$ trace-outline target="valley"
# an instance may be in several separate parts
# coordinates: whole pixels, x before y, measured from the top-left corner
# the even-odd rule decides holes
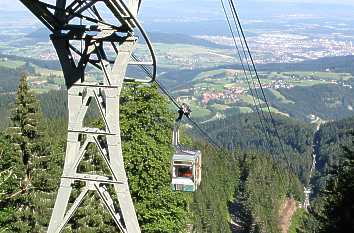
[[[338,68],[334,65],[320,66],[321,60],[295,64],[289,64],[287,69],[285,64],[269,64],[259,66],[259,77],[266,95],[269,100],[272,112],[311,122],[317,119],[324,122],[334,119],[340,119],[340,115],[346,117],[352,115],[354,103],[352,91],[354,80],[352,70]],[[214,66],[208,66],[203,68],[185,69],[176,65],[169,64],[168,59],[162,58],[159,76],[162,82],[172,93],[179,102],[189,104],[193,111],[193,116],[201,121],[206,121],[223,118],[228,115],[235,113],[246,113],[255,112],[256,107],[265,109],[265,104],[257,81],[254,74],[244,73],[239,65],[225,65],[225,61],[210,61]],[[63,76],[57,61],[46,60],[45,62],[36,59],[2,54],[0,58],[0,69],[19,74],[24,71],[28,74],[30,85],[38,93],[43,93],[53,90],[61,90],[64,86]],[[13,78],[9,76],[0,81],[8,83],[0,88],[1,93],[13,93],[16,87],[14,80],[5,81]],[[88,71],[87,78],[93,81],[101,79],[97,73]],[[312,65],[312,70],[305,68],[307,63]],[[167,48],[171,48],[174,45],[160,44]],[[349,62],[353,57],[342,57]],[[193,55],[187,54],[182,56],[189,58]],[[186,49],[189,45],[184,45],[180,48]],[[11,83],[15,84],[10,87],[5,87]],[[199,54],[199,56],[209,57],[207,55]],[[339,58],[332,58],[333,62]],[[190,52],[195,53],[194,48]],[[205,46],[205,51],[209,50]],[[313,104],[317,107],[312,108]],[[309,102],[307,97],[311,98]]]
[[[351,206],[353,164],[354,86],[354,38],[352,6],[328,3],[319,4],[304,2],[302,8],[293,2],[271,4],[261,1],[240,2],[239,6],[247,40],[257,69],[253,68],[247,54],[244,63],[240,62],[234,46],[244,47],[243,42],[233,40],[223,19],[223,12],[210,0],[203,0],[203,4],[188,1],[195,9],[185,7],[186,0],[159,2],[152,0],[142,4],[141,23],[149,32],[157,57],[157,78],[173,97],[167,96],[159,84],[125,83],[120,100],[120,125],[119,144],[124,154],[124,166],[134,207],[142,232],[148,233],[203,232],[220,233],[324,233],[344,231],[323,229],[339,226],[341,210]],[[43,232],[47,230],[64,163],[68,123],[68,103],[66,86],[57,55],[48,37],[49,32],[33,20],[33,16],[13,8],[10,14],[0,2],[0,24],[4,29],[0,31],[0,232]],[[82,200],[82,205],[67,223],[63,233],[88,232],[106,233],[118,231],[98,196],[92,195]],[[82,174],[101,175],[113,181],[114,174],[106,165],[114,160],[108,149],[108,133],[94,138],[96,146],[90,144],[86,133],[78,134],[81,157],[75,169]],[[182,148],[202,151],[202,183],[194,193],[171,191],[171,177],[174,172],[173,157]],[[94,92],[97,104],[84,113],[83,125],[102,131],[109,128],[102,108],[106,109],[106,92],[99,87],[98,95]],[[184,103],[191,108],[191,119],[187,114],[180,126],[182,145],[171,147],[171,133],[174,127],[178,109]],[[67,187],[74,190],[69,199],[70,205],[74,207],[79,190],[86,189],[83,180],[75,180]],[[97,84],[102,81],[102,74],[89,64],[84,72],[86,80]],[[125,76],[145,77],[144,68],[131,63]],[[148,59],[144,45],[139,44],[133,54],[143,60]],[[107,47],[105,56],[113,60],[117,50]],[[110,207],[120,209],[120,202],[113,196]],[[112,191],[111,182],[98,187],[106,192]],[[83,89],[76,100],[86,100],[87,89]],[[84,44],[74,41],[76,48],[82,51]],[[331,217],[332,206],[340,214]],[[77,65],[80,57],[73,54],[74,61]],[[170,102],[175,98],[177,109]],[[141,40],[141,34],[136,32],[136,36]],[[89,99],[86,106],[92,106]]]
[[[259,76],[272,112],[295,118],[306,122],[338,120],[352,115],[354,106],[352,93],[354,72],[347,64],[353,60],[353,31],[350,26],[354,17],[342,17],[322,19],[323,9],[311,15],[304,14],[295,15],[287,7],[282,15],[277,7],[269,12],[270,18],[260,14],[250,20],[248,14],[244,15],[245,32],[259,72]],[[159,70],[158,77],[177,99],[190,105],[195,118],[202,122],[224,118],[235,113],[246,113],[255,112],[257,107],[265,111],[264,99],[260,96],[261,91],[254,74],[244,73],[233,48],[233,42],[225,27],[217,26],[221,31],[216,34],[206,29],[206,25],[218,25],[223,24],[212,17],[206,20],[190,17],[189,12],[182,13],[185,20],[178,21],[169,19],[170,24],[177,29],[174,33],[166,29],[163,22],[169,15],[160,15],[160,20],[150,21],[150,14],[143,16],[156,50]],[[62,73],[53,47],[48,38],[48,31],[39,27],[28,14],[17,13],[9,17],[10,22],[20,15],[27,20],[0,32],[0,69],[20,70],[24,68],[28,74],[31,87],[38,93],[62,89],[64,85]],[[91,80],[99,80],[98,74],[91,68],[86,77]],[[193,25],[187,25],[191,19],[202,31],[188,29]],[[10,88],[2,87],[1,92],[13,93],[15,87]],[[136,52],[138,56],[143,53],[141,45]],[[174,2],[177,11],[183,5]],[[146,4],[147,9],[154,8],[152,4]],[[132,75],[138,73],[131,70]],[[238,46],[242,45],[237,40]]]

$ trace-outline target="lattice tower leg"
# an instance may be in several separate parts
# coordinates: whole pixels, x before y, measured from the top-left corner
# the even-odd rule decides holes
[[[55,204],[48,229],[48,233],[54,233],[61,232],[74,214],[89,191],[97,192],[106,208],[112,216],[120,231],[130,233],[139,233],[140,229],[129,188],[123,160],[119,118],[119,100],[129,59],[136,43],[136,38],[130,36],[120,43],[118,50],[118,55],[112,68],[105,57],[101,41],[86,41],[85,50],[78,64],[74,63],[70,53],[67,40],[60,38],[52,37],[53,43],[58,53],[64,72],[68,89],[68,101],[69,119],[67,145],[63,173]],[[87,148],[91,144],[95,144],[113,176],[107,177],[98,175],[78,173],[78,167],[84,156]],[[99,58],[99,62],[103,75],[103,83],[95,85],[86,82],[84,73],[88,60],[92,54]],[[105,129],[89,128],[83,126],[84,118],[89,107],[90,101],[96,101],[105,125]],[[86,183],[77,199],[70,205],[69,200],[73,190],[72,186],[76,180]],[[113,185],[120,206],[114,206],[111,196],[107,190],[107,185]]]

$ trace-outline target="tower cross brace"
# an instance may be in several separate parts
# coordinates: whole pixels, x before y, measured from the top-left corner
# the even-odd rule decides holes
[[[50,37],[61,63],[68,92],[68,110],[69,114],[67,143],[63,173],[47,233],[60,233],[73,216],[86,196],[91,192],[97,193],[105,207],[112,217],[120,231],[126,233],[139,233],[140,229],[129,188],[123,160],[119,118],[119,100],[124,81],[152,82],[156,75],[156,59],[150,42],[142,27],[136,18],[142,0],[56,0],[56,4],[50,3],[54,0],[20,0],[52,33]],[[83,159],[88,148],[91,144],[96,146],[102,159],[112,175],[104,176],[91,173],[79,173],[78,168],[80,163]],[[151,60],[147,62],[129,61],[137,44],[138,39],[133,33],[137,27],[145,40]],[[84,120],[91,101],[95,101],[104,124],[104,129],[98,128],[85,127]],[[134,79],[126,77],[127,66],[138,66],[149,67],[153,79]],[[88,81],[86,71],[89,64],[100,72],[101,82]],[[70,203],[74,183],[79,181],[85,184],[74,202]],[[112,198],[108,185],[112,185],[117,201]],[[99,12],[104,8],[108,9],[111,16],[105,19],[107,11]],[[115,23],[111,23],[113,17]]]

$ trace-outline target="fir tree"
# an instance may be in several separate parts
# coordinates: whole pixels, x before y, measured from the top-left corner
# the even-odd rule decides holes
[[[23,172],[24,172],[21,183],[19,193],[25,193],[30,189],[32,181],[32,166],[33,158],[38,152],[38,143],[40,136],[39,124],[40,116],[40,110],[38,101],[35,96],[30,90],[28,85],[26,76],[23,76],[20,81],[20,83],[17,91],[15,105],[11,113],[11,118],[12,126],[9,130],[9,136],[13,145],[17,150],[22,160],[22,164],[24,167]]]
[[[11,127],[8,128],[7,137],[11,147],[1,159],[1,170],[8,169],[10,173],[10,178],[4,181],[6,183],[2,203],[3,209],[8,209],[15,210],[8,214],[7,221],[1,222],[3,229],[8,229],[12,232],[40,232],[43,227],[41,224],[47,224],[42,220],[48,218],[45,214],[46,212],[42,202],[46,200],[42,194],[44,192],[52,192],[50,183],[48,183],[46,177],[50,177],[46,170],[49,166],[49,160],[48,159],[49,151],[44,139],[41,128],[41,115],[39,103],[35,96],[31,91],[28,85],[26,76],[22,76],[16,95],[16,100],[13,108],[11,112]]]

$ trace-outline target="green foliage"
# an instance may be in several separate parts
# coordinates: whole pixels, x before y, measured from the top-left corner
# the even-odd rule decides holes
[[[38,95],[38,99],[40,100],[41,108],[45,117],[51,119],[66,119],[68,115],[67,110],[67,91],[65,90],[61,90],[57,91],[50,91],[47,93],[43,93],[45,94]]]
[[[296,233],[305,232],[306,228],[305,229],[306,225],[305,223],[308,218],[309,218],[309,214],[303,209],[297,209],[291,219],[291,224],[289,228],[289,233]]]
[[[197,148],[203,148],[203,179],[202,184],[194,197],[194,202],[191,207],[195,215],[194,228],[195,232],[229,232],[233,231],[242,232],[278,232],[277,223],[279,218],[278,213],[281,204],[287,195],[299,200],[303,199],[302,191],[303,187],[296,176],[288,173],[282,168],[278,166],[268,157],[256,152],[251,152],[247,153],[236,151],[233,154],[225,152],[218,152],[212,149],[208,146],[206,147],[201,144]]]
[[[291,196],[298,200],[302,199],[302,185],[296,176],[288,173],[288,172],[280,167],[276,166],[272,160],[260,154],[250,153],[249,154],[245,154],[240,158],[241,172],[240,184],[237,189],[237,197],[235,201],[232,205],[235,211],[234,214],[236,222],[241,226],[240,232],[279,232],[278,227],[279,209],[286,196]]]
[[[235,198],[235,190],[238,184],[240,175],[238,161],[234,155],[227,152],[217,151],[210,146],[203,143],[198,143],[193,145],[202,151],[202,183],[198,190],[194,196],[194,201],[190,207],[194,215],[193,225],[195,232],[222,232],[224,233],[231,232],[230,225],[229,203]]]
[[[170,190],[170,167],[172,153],[171,142],[172,128],[174,117],[169,110],[166,100],[160,95],[155,87],[144,87],[130,84],[122,93],[120,114],[124,160],[132,194],[141,227],[144,232],[181,232],[185,229],[187,213],[187,205],[191,196],[181,193],[175,193]],[[116,231],[114,223],[97,196],[91,196],[85,200],[64,232],[109,232]],[[80,172],[98,171],[99,174],[109,174],[98,154],[94,146],[88,149],[83,162],[79,167]],[[66,132],[62,126],[66,124],[59,119],[52,119],[47,121],[48,125],[60,134],[53,134],[49,131],[53,143],[59,144],[64,151],[63,140]],[[102,127],[102,122],[94,120],[93,126]],[[78,189],[73,196],[78,195]],[[81,188],[80,184],[75,188]]]
[[[204,143],[192,143],[193,147],[201,149],[203,153],[203,183],[193,197],[189,194],[170,192],[170,175],[172,150],[171,145],[172,128],[175,116],[169,111],[168,103],[158,92],[155,86],[149,87],[130,85],[124,88],[121,104],[121,125],[123,144],[123,152],[131,191],[141,226],[144,232],[184,232],[187,224],[192,224],[196,232],[230,232],[230,220],[245,226],[252,226],[252,231],[277,232],[278,208],[286,195],[291,195],[298,199],[302,199],[302,188],[297,178],[276,165],[262,152],[269,149],[261,137],[259,124],[254,116],[246,115],[241,118],[242,127],[222,121],[207,130],[226,143],[226,137],[232,138],[233,145],[228,148],[232,150],[240,147],[244,149],[259,149],[245,156],[239,151],[233,153],[216,151]],[[54,204],[55,196],[62,168],[66,140],[66,121],[61,113],[65,105],[65,91],[55,96],[53,103],[49,95],[41,98],[41,105],[45,106],[46,120],[43,124],[50,130],[44,128],[34,132],[30,128],[24,127],[26,135],[37,135],[35,150],[35,155],[31,161],[32,172],[31,189],[23,198],[2,207],[0,214],[1,229],[16,229],[15,232],[44,232],[48,223],[51,210]],[[64,232],[111,232],[116,230],[110,217],[97,197],[93,195],[86,199]],[[287,149],[301,165],[301,156],[309,151],[311,128],[286,119],[277,118],[282,138],[288,145]],[[20,167],[19,172],[23,172],[20,156],[13,156],[12,147],[8,139],[0,138],[1,157],[11,159],[1,159],[1,168]],[[84,171],[97,170],[101,173],[106,173],[102,162],[97,156],[97,150],[90,148],[80,168]],[[28,210],[22,213],[33,213],[20,218],[15,216],[17,205],[28,205]],[[269,132],[273,140],[270,149],[278,154],[280,149],[273,132]],[[21,174],[14,187],[14,191],[18,189],[18,184],[23,179]],[[54,106],[59,106],[57,112],[50,113]],[[100,126],[101,122],[94,120],[95,125]],[[27,118],[21,111],[17,111],[22,117]],[[227,134],[222,134],[221,129],[226,129]],[[183,138],[183,142],[189,142],[189,138]],[[89,116],[97,116],[96,112]],[[231,129],[237,134],[232,135]],[[72,197],[79,194],[75,192]],[[15,224],[10,225],[11,220]]]
[[[162,97],[157,91],[156,86],[150,87],[140,87],[136,85],[132,85],[125,89],[121,101],[121,125],[123,144],[124,158],[132,195],[135,202],[139,221],[144,232],[181,232],[185,227],[187,214],[186,210],[189,198],[186,194],[173,192],[170,189],[170,175],[172,151],[171,146],[172,126],[174,121],[174,117],[169,110],[167,100]]]
[[[41,126],[41,115],[38,101],[34,95],[30,90],[25,76],[23,76],[17,91],[15,105],[11,112],[11,119],[12,125],[7,132],[8,142],[3,143],[3,155],[1,159],[0,166],[1,170],[11,174],[1,187],[3,195],[1,201],[1,215],[7,217],[0,220],[2,229],[7,229],[12,232],[37,232],[44,228],[43,215],[48,215],[51,204],[47,201],[54,188],[57,184],[51,181],[51,169],[49,166],[49,161],[53,163],[54,159],[49,159],[50,151],[43,136]]]
[[[22,166],[17,169],[16,165],[18,164],[21,165],[21,160],[20,156],[15,156],[12,152],[12,147],[8,139],[7,139],[2,135],[0,135],[0,191],[0,203],[4,205],[4,200],[11,194],[18,190],[18,185],[20,181],[21,177],[21,172]]]
[[[328,123],[322,126],[319,132],[318,139],[319,148],[317,152],[318,158],[317,168],[318,172],[313,181],[315,185],[315,198],[311,204],[310,214],[303,220],[303,224],[298,228],[298,232],[353,232],[352,221],[354,218],[352,195],[354,191],[353,187],[354,157],[354,147],[353,138],[351,135],[353,123],[353,118],[349,118],[341,121]]]
[[[140,87],[133,85],[124,89],[123,96],[121,100],[121,124],[124,156],[131,190],[136,207],[140,224],[144,232],[181,232],[185,230],[187,215],[187,207],[191,197],[182,193],[175,193],[170,190],[170,161],[172,154],[171,139],[174,116],[169,112],[166,100],[160,96],[155,87]],[[43,232],[48,224],[50,214],[50,210],[53,206],[57,187],[62,168],[66,131],[66,121],[59,118],[61,110],[53,115],[46,115],[54,117],[46,120],[47,127],[51,129],[42,135],[37,129],[39,118],[34,118],[34,112],[39,112],[39,108],[35,103],[35,98],[23,81],[20,86],[16,104],[12,119],[18,128],[11,128],[12,141],[19,134],[18,143],[26,144],[29,140],[28,136],[32,136],[36,146],[28,150],[25,161],[30,165],[27,173],[31,174],[31,189],[27,192],[18,196],[16,202],[9,202],[0,210],[1,221],[1,229],[11,229],[17,232]],[[84,200],[83,204],[64,232],[111,232],[116,230],[110,217],[96,195]],[[1,161],[1,168],[15,168],[22,172],[27,170],[21,159],[17,162],[7,158],[22,158],[12,156],[10,142],[3,138],[1,142],[4,146]],[[80,167],[82,171],[95,169],[102,173],[108,172],[103,168],[103,162],[97,159],[97,151],[91,148],[87,153],[85,161]],[[42,106],[46,106],[46,112],[55,105],[48,99],[42,99]],[[12,190],[17,190],[23,174],[20,174]],[[26,204],[26,208],[21,214],[13,209]],[[59,103],[62,98],[60,94],[55,102]],[[39,155],[44,151],[48,157]],[[13,133],[21,130],[24,132],[20,134]],[[35,148],[38,153],[33,154]],[[9,225],[11,221],[16,223]],[[29,127],[28,122],[33,124]],[[9,214],[12,210],[13,216]],[[10,184],[8,179],[6,184]],[[96,159],[92,160],[95,155]],[[77,191],[73,196],[77,195]]]
[[[354,122],[354,117],[345,119],[339,121],[329,122],[321,126],[318,133],[317,138],[316,156],[317,155],[316,173],[312,181],[314,185],[313,189],[315,197],[319,192],[319,191],[325,187],[331,167],[339,164],[343,159],[343,146],[351,146],[351,138],[349,133],[348,135],[348,130],[352,130]]]
[[[313,114],[324,120],[338,120],[352,116],[353,113],[348,106],[354,106],[354,94],[352,89],[341,85],[325,84],[320,85],[317,85],[305,87],[300,87],[300,86],[289,89],[282,88],[278,90],[284,97],[293,102],[285,103],[268,90],[266,90],[266,95],[271,102],[273,107],[277,108],[279,111],[287,113],[292,117],[304,121],[309,121],[309,115]],[[353,85],[353,80],[346,83],[348,85]]]
[[[10,199],[10,196],[17,192],[18,192],[23,175],[23,167],[22,162],[20,156],[16,156],[12,151],[12,147],[10,142],[2,135],[0,135],[0,229],[6,232],[12,232],[13,226],[13,222],[15,221],[16,211],[16,201]]]
[[[354,228],[352,222],[354,218],[354,203],[352,197],[354,190],[354,140],[349,148],[345,146],[343,158],[339,165],[332,168],[329,179],[324,190],[322,191],[321,195],[323,206],[322,212],[314,216],[320,224],[319,232],[323,233],[336,232],[353,232]]]
[[[23,76],[20,81],[20,83],[17,91],[15,105],[11,112],[11,118],[12,126],[8,130],[8,135],[14,147],[16,152],[20,154],[24,168],[24,182],[31,183],[32,164],[32,160],[37,154],[41,152],[38,142],[41,135],[40,134],[39,126],[40,122],[40,113],[39,104],[35,96],[30,90],[28,85],[26,76]]]
[[[9,123],[9,119],[10,111],[9,113],[10,104],[14,102],[14,95],[10,95],[10,94],[8,95],[0,95],[0,130],[6,129],[8,127]]]
[[[20,80],[21,75],[25,73],[30,73],[30,74],[34,73],[34,69],[26,63],[26,64],[18,68],[14,69],[12,68],[0,67],[0,93],[7,93],[16,91],[16,89]]]
[[[203,125],[208,132],[227,149],[233,150],[238,148],[242,150],[256,150],[263,154],[269,155],[270,153],[274,160],[286,166],[288,159],[292,172],[298,175],[301,180],[305,183],[307,180],[312,161],[312,151],[313,129],[308,125],[289,118],[283,117],[276,115],[274,117],[276,126],[278,130],[285,154],[284,154],[273,126],[267,127],[267,123],[263,123],[267,129],[265,133],[257,115],[253,113],[254,114],[245,114],[229,117],[223,120],[211,122]],[[268,125],[270,121],[268,118]]]

